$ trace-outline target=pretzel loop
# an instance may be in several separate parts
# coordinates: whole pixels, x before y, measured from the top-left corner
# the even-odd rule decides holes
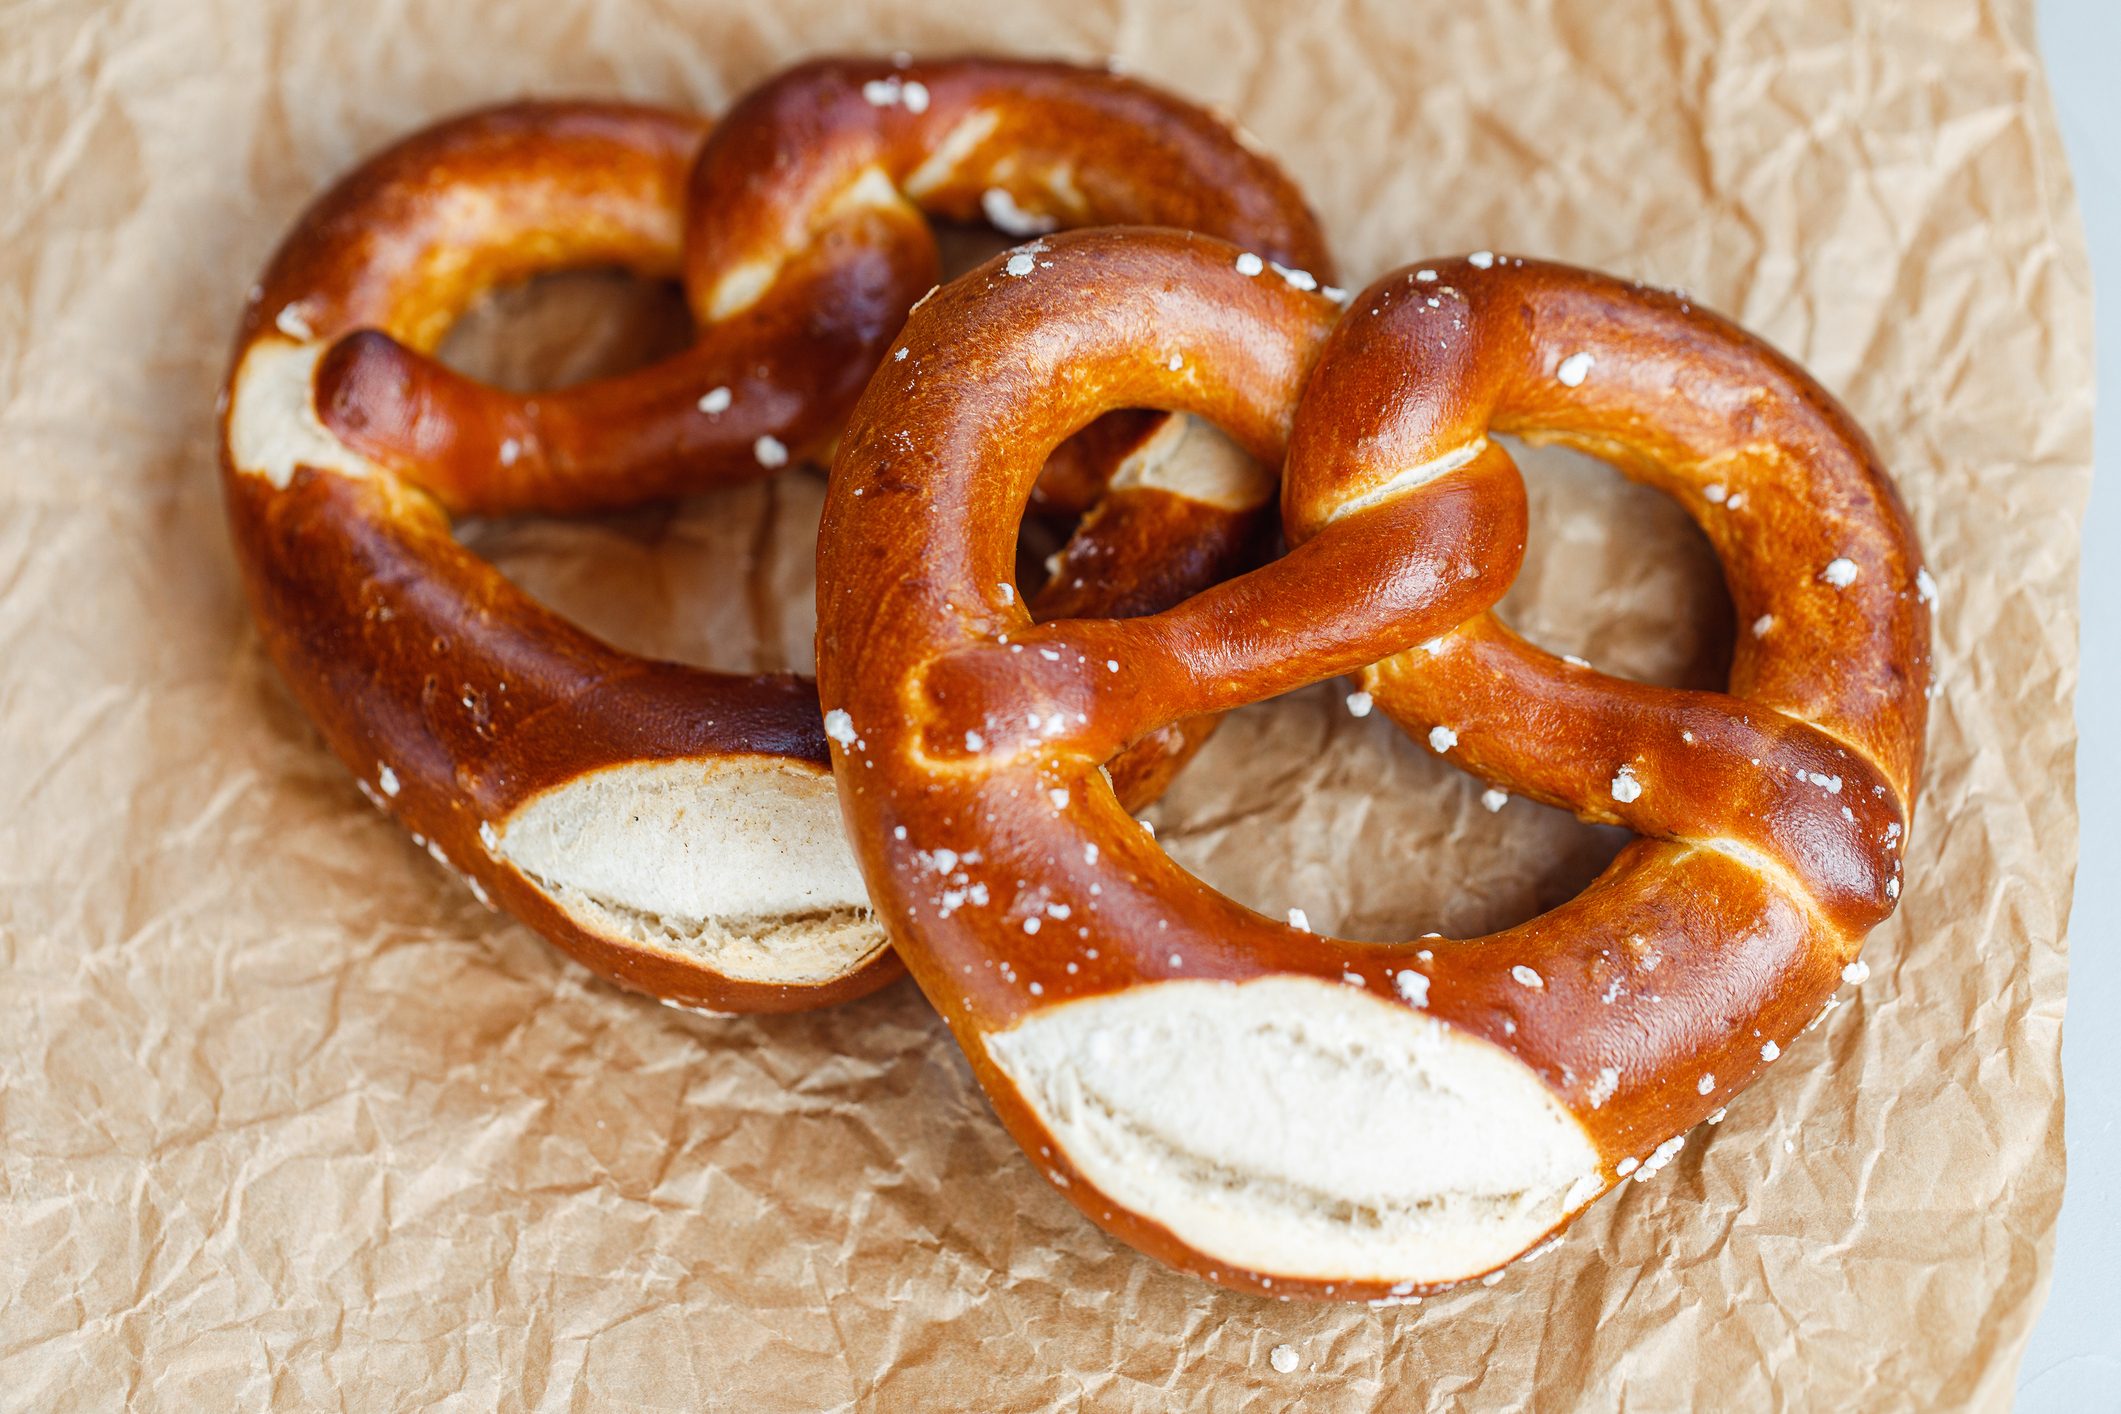
[[[337,348],[318,385],[324,422],[361,453],[419,481],[455,512],[580,511],[623,506],[768,473],[827,444],[916,297],[935,283],[938,256],[927,218],[988,219],[1015,231],[1102,222],[1169,224],[1252,239],[1276,259],[1326,270],[1325,250],[1296,190],[1206,113],[1126,78],[1054,63],[971,60],[924,64],[829,58],[798,67],[747,96],[714,128],[682,188],[683,239],[622,252],[621,261],[650,276],[681,272],[700,338],[690,350],[649,368],[555,392],[521,396],[455,374],[426,353],[448,319],[357,335]],[[583,262],[599,249],[564,226],[539,224],[520,245],[545,255],[540,270]]]
[[[1344,382],[1374,359],[1413,370],[1377,439],[1411,462],[1497,431],[1570,445],[1606,458],[1682,500],[1723,558],[1740,620],[1729,693],[1682,692],[1625,682],[1542,652],[1512,635],[1491,615],[1370,669],[1361,679],[1380,707],[1419,737],[1449,732],[1447,759],[1501,786],[1652,837],[1730,852],[1792,883],[1855,938],[1890,912],[1899,874],[1897,852],[1878,847],[1904,836],[1911,776],[1918,769],[1924,699],[1908,685],[1926,670],[1925,617],[1908,530],[1865,438],[1813,381],[1737,329],[1693,312],[1683,297],[1507,258],[1496,266],[1442,261],[1381,283],[1363,296],[1380,314],[1357,313],[1338,330],[1297,423],[1284,499],[1294,538],[1328,523],[1305,451],[1344,456],[1356,402]]]

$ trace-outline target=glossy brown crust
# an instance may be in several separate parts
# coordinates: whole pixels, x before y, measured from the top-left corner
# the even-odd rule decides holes
[[[820,543],[818,662],[823,702],[851,713],[874,765],[843,780],[841,806],[873,899],[916,978],[952,1026],[1003,1121],[1093,1221],[1161,1259],[1242,1289],[1320,1296],[1328,1285],[1217,1263],[1091,1185],[988,1056],[985,1040],[1044,1008],[1166,979],[1248,979],[1279,973],[1353,983],[1398,1006],[1397,973],[1425,974],[1428,1014],[1520,1058],[1574,1116],[1603,1159],[1608,1183],[1721,1106],[1827,1006],[1865,932],[1892,910],[1923,743],[1930,619],[1912,530],[1871,447],[1840,407],[1786,358],[1680,298],[1565,267],[1488,256],[1408,267],[1338,308],[1292,288],[1217,240],[1137,230],[1053,237],[1034,278],[1010,279],[993,263],[937,296],[900,335],[909,357],[871,382],[838,455]],[[1361,680],[1399,720],[1490,782],[1643,833],[1581,897],[1522,926],[1480,939],[1371,944],[1315,936],[1243,908],[1173,865],[1100,784],[1095,764],[1146,731],[1370,665]],[[1008,549],[1045,449],[1110,406],[1148,404],[1203,414],[1266,459],[1288,450],[1282,509],[1294,550],[1284,559],[1146,618],[1033,623],[985,588]],[[1571,442],[1686,503],[1722,555],[1743,623],[1729,695],[1642,687],[1557,660],[1510,636],[1488,613],[1519,566],[1526,523],[1521,483],[1491,430]],[[938,904],[935,850],[978,851],[983,879],[1028,881],[983,909]],[[1384,1296],[1384,1283],[1340,1280],[1341,1298]]]
[[[605,260],[657,275],[680,273],[701,337],[688,353],[632,373],[535,396],[506,392],[452,372],[429,355],[447,319],[360,335],[335,352],[319,383],[324,421],[362,453],[417,478],[453,512],[576,511],[622,506],[763,475],[757,439],[769,436],[797,456],[828,444],[912,303],[937,281],[937,254],[927,218],[980,221],[991,193],[1006,191],[1015,214],[1056,226],[1155,223],[1220,234],[1329,277],[1323,238],[1295,186],[1206,112],[1147,85],[1100,71],[1055,63],[970,59],[907,64],[828,58],[795,68],[746,95],[708,135],[698,127],[682,206],[668,206],[664,228],[677,242],[593,254],[570,227],[519,233],[517,248],[548,247],[546,268]],[[653,195],[667,201],[676,132],[654,133]],[[399,186],[425,188],[415,151],[395,174]],[[730,392],[726,410],[705,412],[697,400],[716,387]],[[540,163],[536,142],[508,147],[507,160]],[[601,152],[588,157],[580,179],[591,184]],[[478,293],[476,263],[457,288]]]
[[[694,350],[637,374],[552,394],[508,396],[448,373],[425,356],[467,306],[496,284],[571,266],[615,263],[658,278],[681,274],[688,245],[688,180],[708,127],[690,116],[621,103],[525,103],[463,116],[414,135],[365,163],[317,201],[288,236],[250,297],[239,333],[229,392],[253,351],[321,350],[310,400],[327,433],[380,469],[364,477],[300,463],[282,485],[235,465],[224,412],[223,467],[232,534],[262,638],[302,705],[369,792],[480,892],[607,977],[686,1005],[733,1011],[795,1010],[861,995],[898,975],[888,950],[857,971],[816,985],[776,985],[725,976],[699,959],[578,927],[530,880],[489,853],[489,833],[532,797],[597,769],[628,762],[769,757],[829,766],[813,684],[794,675],[733,676],[642,660],[613,649],[536,604],[451,538],[446,511],[620,506],[720,479],[738,445],[744,475],[763,474],[754,438],[784,432],[791,448],[816,443],[865,379],[932,270],[933,240],[915,208],[901,203],[829,211],[751,309],[720,320]],[[1152,493],[1095,517],[1079,531],[1065,558],[1100,565],[1119,612],[1173,598],[1248,561],[1273,510],[1220,511]],[[1290,203],[1262,233],[1315,249],[1316,231],[1287,182],[1224,135],[1222,160],[1197,175]],[[1150,743],[1114,769],[1135,800],[1161,789],[1200,736],[1197,726]],[[1078,474],[1094,494],[1132,442],[1122,438]],[[700,411],[702,392],[725,383],[738,389],[723,417]],[[1147,113],[1197,111],[1144,89]],[[820,65],[793,75],[801,87],[849,66]],[[754,127],[749,149],[763,162],[775,149]],[[1043,86],[1071,71],[1029,65]],[[1104,151],[1123,151],[1129,134],[1105,134]],[[1081,75],[1102,93],[1109,76]]]

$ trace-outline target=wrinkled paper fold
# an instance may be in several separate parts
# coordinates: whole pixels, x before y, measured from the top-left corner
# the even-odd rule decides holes
[[[678,7],[637,3],[183,6],[119,0],[95,10],[30,6],[2,21],[0,308],[0,868],[0,1402],[25,1408],[1238,1409],[1936,1407],[2001,1404],[2045,1285],[2061,1180],[2062,933],[2076,848],[2072,777],[2077,529],[2090,475],[2089,273],[2025,2],[1777,5],[1511,0],[1441,7],[1106,3],[956,7],[756,0]],[[1019,1157],[911,986],[824,1015],[705,1020],[610,990],[471,898],[360,797],[274,678],[240,600],[214,474],[213,403],[243,292],[302,203],[367,151],[453,109],[523,93],[626,95],[712,109],[800,55],[897,49],[1120,55],[1131,71],[1228,109],[1306,184],[1353,287],[1408,259],[1485,247],[1562,258],[1688,291],[1789,349],[1850,404],[1895,472],[1943,591],[1930,755],[1901,912],[1870,940],[1871,979],[1650,1183],[1623,1185],[1542,1259],[1426,1304],[1381,1310],[1255,1301],[1175,1275],[1102,1237]],[[1252,904],[1365,938],[1489,929],[1563,900],[1599,870],[1621,838],[1520,801],[1487,811],[1478,786],[1324,686],[1238,714],[1153,816],[1181,860]],[[818,472],[582,525],[526,521],[463,528],[520,582],[621,644],[726,667],[809,665]],[[1714,684],[1732,631],[1713,556],[1675,505],[1577,457],[1535,453],[1531,558],[1505,612],[1543,645],[1657,681]],[[498,300],[455,339],[455,358],[515,381],[572,377],[683,329],[662,293],[587,275]]]

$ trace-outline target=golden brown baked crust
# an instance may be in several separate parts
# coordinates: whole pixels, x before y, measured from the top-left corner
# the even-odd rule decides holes
[[[1340,310],[1240,247],[1174,231],[1059,235],[956,281],[917,312],[856,410],[836,462],[820,540],[818,658],[822,699],[865,736],[839,797],[870,893],[916,979],[949,1022],[1007,1127],[1087,1216],[1148,1253],[1234,1287],[1386,1299],[1478,1276],[1543,1241],[1623,1176],[1651,1172],[1830,1005],[1867,932],[1893,909],[1923,748],[1931,595],[1909,523],[1867,439],[1829,395],[1784,356],[1683,298],[1575,269],[1483,254],[1395,271]],[[1497,785],[1642,834],[1577,900],[1486,938],[1352,943],[1244,909],[1172,864],[1099,779],[1098,762],[1167,725],[1351,671],[1386,710],[1437,752]],[[1178,408],[1213,420],[1264,461],[1289,452],[1282,497],[1290,555],[1145,618],[1034,623],[992,590],[1046,450],[1110,406]],[[1511,636],[1490,614],[1520,562],[1525,526],[1523,488],[1494,431],[1571,443],[1680,498],[1722,556],[1742,623],[1728,694],[1644,687],[1557,659]]]
[[[479,891],[609,978],[689,1006],[720,1010],[793,1010],[863,994],[897,975],[839,835],[815,688],[793,675],[735,676],[640,660],[604,644],[533,602],[451,538],[448,513],[610,508],[763,474],[828,441],[936,265],[926,214],[1045,221],[1177,219],[1263,243],[1323,266],[1322,242],[1294,187],[1207,114],[1142,84],[1064,65],[969,60],[922,66],[830,59],[792,71],[745,100],[714,132],[693,116],[622,103],[524,103],[471,114],[420,132],[367,162],[319,199],[289,235],[250,297],[236,343],[222,425],[224,482],[234,541],[263,640],[306,711],[371,794]],[[551,393],[509,394],[445,369],[430,352],[464,308],[497,283],[578,265],[619,265],[653,278],[683,277],[701,337],[684,353],[634,372]],[[1207,501],[1153,484],[1107,495],[1063,554],[1053,593],[1115,613],[1154,607],[1250,562],[1268,522],[1264,495]],[[1168,419],[1132,418],[1076,469],[1091,496],[1167,427]],[[1153,795],[1201,734],[1191,726],[1153,742],[1117,772],[1132,795]]]

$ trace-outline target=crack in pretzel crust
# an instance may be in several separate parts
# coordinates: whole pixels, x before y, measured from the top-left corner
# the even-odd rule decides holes
[[[900,334],[911,375],[873,381],[844,438],[819,537],[820,697],[863,729],[862,769],[843,778],[842,811],[872,899],[1013,1137],[1087,1217],[1153,1256],[1243,1291],[1389,1300],[1448,1286],[1522,1256],[1622,1179],[1646,1180],[1867,973],[1856,953],[1897,904],[1923,744],[1933,588],[1889,477],[1847,412],[1790,360],[1682,297],[1583,271],[1487,253],[1393,271],[1344,307],[1242,248],[1176,232],[1120,230],[1061,234],[944,288]],[[1491,937],[1358,944],[1244,909],[1177,866],[1110,794],[1096,765],[1143,734],[1346,673],[1427,750],[1497,787],[1639,835],[1577,898]],[[1260,460],[1284,459],[1285,557],[1144,618],[1030,620],[985,586],[1011,549],[1041,449],[1111,407],[1166,407],[1211,419]],[[1600,446],[1623,472],[1677,497],[1717,548],[1742,623],[1726,693],[1622,681],[1526,644],[1492,612],[1521,563],[1527,526],[1522,481],[1495,432]]]
[[[782,914],[679,916],[643,910],[525,870],[525,877],[584,931],[708,966],[716,973],[736,980],[774,986],[824,985],[870,962],[889,945],[888,937],[867,906]]]
[[[529,799],[492,833],[492,857],[518,870],[587,931],[680,953],[737,980],[782,985],[815,985],[848,974],[885,946],[839,826],[836,792],[829,774],[807,762],[740,758],[624,763],[584,774]]]
[[[1324,1280],[1396,1281],[1409,1269],[1471,1277],[1508,1260],[1565,1219],[1572,1190],[1597,1180],[1598,1153],[1536,1074],[1498,1048],[1341,984],[1279,976],[1244,983],[1166,982],[1049,1008],[986,1040],[988,1054],[1020,1089],[1033,1114],[1090,1182],[1220,1264]]]
[[[298,466],[355,479],[381,478],[389,474],[331,433],[316,413],[314,398],[316,368],[330,345],[316,340],[297,342],[264,335],[245,350],[232,378],[228,412],[228,452],[230,463],[238,474],[260,477],[278,491],[288,488]]]
[[[263,642],[305,711],[371,797],[487,902],[529,923],[603,976],[682,1004],[717,1011],[791,1010],[846,1000],[898,974],[843,841],[815,685],[788,674],[722,675],[629,656],[538,605],[453,540],[449,516],[619,509],[761,476],[827,448],[914,302],[939,274],[930,217],[1027,223],[1170,221],[1247,240],[1283,261],[1325,267],[1324,241],[1294,185],[1201,110],[1139,82],[1069,65],[969,58],[934,64],[825,58],[786,72],[746,95],[722,121],[626,103],[521,103],[473,112],[413,134],[343,177],[305,212],[249,295],[226,388],[221,455],[232,536]],[[528,395],[492,387],[441,365],[432,352],[463,312],[496,286],[587,265],[682,281],[697,337],[688,349],[634,371]],[[1076,457],[1076,489],[1090,513],[1064,555],[1077,603],[1105,613],[1148,613],[1252,562],[1272,521],[1258,473],[1232,463],[1166,489],[1154,480],[1105,494],[1126,445],[1107,437],[1104,451]],[[1114,766],[1131,799],[1152,799],[1205,735],[1206,724],[1162,734]],[[1151,442],[1206,454],[1216,441],[1157,417]]]

